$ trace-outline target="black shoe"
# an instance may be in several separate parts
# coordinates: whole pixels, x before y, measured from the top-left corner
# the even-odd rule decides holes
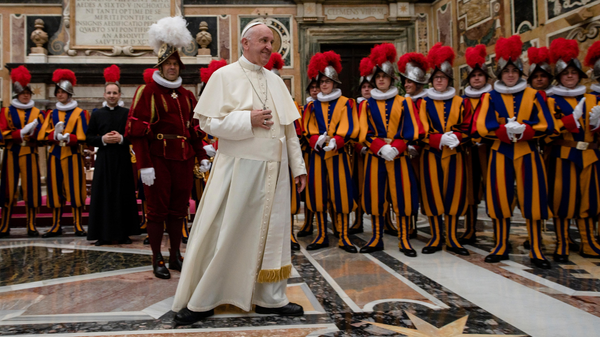
[[[484,260],[487,263],[498,263],[504,260],[509,260],[509,259],[508,255],[502,255],[490,254],[486,256]]]
[[[418,235],[416,229],[414,232],[409,234],[409,239],[416,239]]]
[[[29,230],[28,228],[27,233],[27,235],[30,237],[38,237],[40,235],[38,231],[36,230]]]
[[[62,234],[62,228],[59,228],[58,231],[54,232],[47,232],[41,236],[43,237],[41,238],[48,238],[52,237],[61,236]]]
[[[360,249],[360,253],[366,254],[384,250],[384,249],[383,245],[379,247],[377,246],[365,246]]]
[[[596,255],[588,254],[581,252],[580,251],[579,255],[586,258],[600,258],[600,255]]]
[[[544,259],[540,259],[532,258],[529,260],[537,267],[543,269],[551,269],[551,265],[550,262]]]
[[[442,250],[442,246],[427,246],[422,248],[422,254],[432,254],[438,251]]]
[[[524,249],[529,250],[530,248],[530,244],[529,240],[525,240],[523,243],[523,245]]]
[[[118,244],[132,244],[132,240],[128,237],[125,237],[127,238],[118,241]]]
[[[214,310],[212,309],[207,311],[201,312],[195,312],[190,310],[186,307],[178,312],[174,318],[174,322],[178,325],[190,325],[200,320],[214,315]]]
[[[417,254],[416,250],[412,249],[405,249],[399,248],[400,252],[404,253],[405,256],[410,257],[416,257],[417,255]]]
[[[574,252],[578,252],[580,248],[580,246],[576,243],[569,243],[569,251]]]
[[[304,315],[304,312],[302,306],[291,302],[286,305],[282,307],[278,308],[268,308],[262,307],[258,305],[255,306],[255,312],[259,314],[276,314],[280,316],[300,316]]]
[[[6,231],[8,232],[0,232],[0,238],[9,237],[10,235],[10,231]]]
[[[183,259],[179,250],[174,254],[174,253],[170,251],[169,264],[168,270],[169,269],[179,271],[181,271],[182,267]]]
[[[337,247],[343,250],[344,250],[349,253],[357,253],[358,251],[356,247],[352,245],[342,245],[344,246],[339,246]]]
[[[569,261],[568,255],[556,254],[556,252],[553,256],[554,261],[558,263],[565,263]]]
[[[384,235],[385,234],[396,237],[398,236],[398,231],[393,229],[385,229],[384,231]]]
[[[475,235],[474,235],[470,238],[462,238],[462,237],[458,239],[458,241],[461,245],[465,245],[467,244],[471,245],[475,243],[477,239]]]
[[[349,228],[348,233],[350,235],[352,235],[362,233],[364,232],[364,230],[362,226],[355,228]]]
[[[306,248],[306,250],[317,250],[322,248],[329,247],[329,243],[328,242],[326,243],[319,244],[317,243],[313,243],[309,244]]]
[[[313,233],[312,229],[311,231],[301,231],[303,230],[296,232],[296,237],[302,237],[311,236]]]
[[[143,244],[145,245],[149,245],[150,244],[149,239],[149,237],[147,237],[143,240]]]
[[[105,244],[108,244],[108,242],[101,240],[97,240],[94,244],[94,246],[101,246]]]
[[[166,279],[170,279],[171,276],[169,271],[165,265],[164,260],[161,253],[157,254],[159,255],[153,256],[153,270],[154,274],[157,278]]]
[[[83,230],[84,231],[75,231],[75,236],[81,237],[86,236],[87,236],[87,232]]]
[[[466,256],[470,255],[469,251],[467,249],[460,247],[448,247],[447,245],[446,250],[454,253],[459,255]]]
[[[299,243],[295,242],[291,242],[291,250],[297,251],[300,250],[300,246]]]
[[[188,238],[184,237],[182,239],[182,243],[187,244],[188,242]]]

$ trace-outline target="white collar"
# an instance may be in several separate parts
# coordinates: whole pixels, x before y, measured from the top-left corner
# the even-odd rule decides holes
[[[544,90],[546,94],[547,97],[551,96],[555,94],[555,90],[554,92],[555,87],[551,85],[552,86],[550,86],[546,89]]]
[[[527,86],[527,82],[523,79],[521,78],[514,86],[510,87],[508,87],[503,83],[499,80],[495,81],[494,85],[494,89],[497,91],[502,94],[513,94],[518,93],[525,90]]]
[[[362,97],[358,97],[356,100],[357,104],[359,104],[366,100],[367,100],[367,99],[361,96]]]
[[[472,98],[479,98],[485,93],[489,92],[493,89],[491,85],[489,83],[482,87],[483,88],[477,90],[472,88],[470,85],[465,88],[465,95]]]
[[[255,64],[250,61],[242,55],[239,60],[240,60],[242,66],[247,69],[254,71],[258,71],[262,69],[263,67]]]
[[[327,102],[332,101],[339,98],[342,94],[341,89],[337,88],[330,93],[331,94],[325,95],[321,92],[318,95],[318,101],[323,102]]]
[[[559,84],[554,87],[554,94],[559,96],[568,97],[574,97],[582,95],[586,93],[587,89],[584,85],[579,85],[573,89],[570,89],[563,86]]]
[[[72,100],[66,104],[63,104],[59,102],[56,102],[56,109],[58,109],[60,111],[69,111],[74,109],[78,106],[78,102],[76,100]]]
[[[427,96],[427,90],[422,90],[417,94],[415,95],[405,94],[405,97],[410,98],[415,101],[426,96]]]
[[[434,100],[443,101],[450,99],[454,97],[456,92],[455,88],[451,87],[449,87],[443,92],[439,92],[433,88],[429,88],[427,91],[427,96],[432,99]]]
[[[592,83],[590,88],[592,91],[600,93],[600,84],[598,84],[594,83],[593,85]]]
[[[380,90],[376,88],[372,89],[371,92],[371,96],[376,100],[385,100],[389,99],[398,95],[398,89],[395,87],[391,87],[385,93]]]
[[[17,98],[15,98],[11,101],[11,105],[18,109],[26,110],[31,108],[34,106],[35,102],[32,100],[31,100],[26,104],[21,103]]]
[[[159,71],[158,70],[153,73],[152,78],[156,83],[164,87],[171,89],[175,89],[180,87],[182,83],[182,79],[180,76],[174,81],[170,81],[166,79],[161,76]]]
[[[310,96],[309,95],[306,99],[306,104],[310,103],[311,102],[316,101]]]
[[[106,107],[110,109],[110,110],[114,110],[116,108],[114,107],[110,107],[107,105],[107,101],[104,101],[102,105],[104,107]],[[123,107],[124,107],[124,103],[121,99],[120,101],[119,99],[118,106]]]

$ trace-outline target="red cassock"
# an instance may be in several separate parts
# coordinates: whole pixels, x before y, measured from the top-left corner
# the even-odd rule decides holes
[[[150,186],[144,185],[144,190],[147,200],[147,216],[149,221],[158,222],[169,220],[180,219],[187,216],[189,199],[193,183],[194,155],[200,160],[208,158],[201,142],[205,135],[199,128],[197,121],[193,119],[193,110],[197,102],[193,93],[181,86],[174,89],[167,88],[153,82],[138,88],[134,97],[127,124],[126,135],[131,141],[136,157],[138,169],[154,167],[155,171],[155,179],[154,184]]]

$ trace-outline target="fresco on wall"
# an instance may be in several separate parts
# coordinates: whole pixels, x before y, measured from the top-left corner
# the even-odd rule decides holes
[[[512,30],[512,34],[521,34],[525,32],[533,30],[537,25],[536,0],[511,0],[511,4]]]
[[[457,53],[460,56],[464,55],[466,48],[480,44],[488,46],[495,44],[497,39],[502,36],[502,26],[504,26],[504,10],[503,2],[498,0],[488,1],[490,0],[457,0],[458,30],[460,41]]]
[[[428,31],[428,17],[427,13],[418,13],[416,17],[416,23],[415,21],[416,29],[417,52],[424,54],[428,52],[429,48],[429,44],[428,39],[429,36]]]
[[[549,20],[557,17],[561,15],[577,9],[590,4],[600,3],[600,0],[545,0],[547,8],[547,19]],[[522,0],[517,1],[521,2]]]
[[[439,8],[437,11],[437,26],[438,32],[437,41],[442,42],[443,45],[449,46],[453,46],[452,39],[452,18],[451,3],[447,3]]]

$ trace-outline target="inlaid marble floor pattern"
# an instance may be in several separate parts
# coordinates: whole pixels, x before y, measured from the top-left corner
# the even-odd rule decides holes
[[[466,258],[444,250],[428,256],[419,252],[430,236],[426,218],[418,218],[419,237],[411,241],[419,256],[411,259],[398,251],[396,237],[384,235],[385,250],[369,254],[349,254],[337,247],[337,239],[330,233],[330,248],[307,252],[304,248],[313,237],[300,238],[302,250],[293,253],[293,273],[289,280],[287,293],[290,300],[303,306],[306,314],[301,317],[282,317],[245,312],[231,306],[218,306],[215,316],[190,326],[173,326],[174,313],[170,309],[180,273],[173,272],[170,280],[157,279],[152,274],[150,248],[142,244],[144,236],[132,237],[134,244],[96,247],[84,239],[70,235],[49,239],[27,239],[24,229],[15,228],[10,239],[0,239],[0,336],[148,336],[167,337],[212,336],[513,336],[589,336],[600,330],[600,259],[583,258],[573,252],[569,263],[554,264],[551,270],[540,270],[533,267],[522,244],[526,236],[525,226],[515,219],[511,237],[512,249],[510,260],[491,265],[482,261],[493,245],[491,222],[480,212],[478,242],[468,248],[472,254]],[[365,232],[350,238],[359,249],[371,236],[370,221],[365,215]],[[550,226],[544,234],[544,254],[552,256],[554,235]],[[166,235],[163,244],[163,255],[169,255]],[[301,215],[296,220],[297,230],[302,220]]]

